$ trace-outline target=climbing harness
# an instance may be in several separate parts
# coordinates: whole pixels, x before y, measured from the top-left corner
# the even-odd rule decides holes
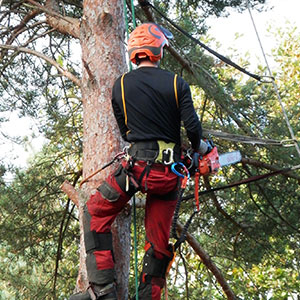
[[[128,155],[133,158],[137,161],[139,160],[148,162],[152,164],[159,163],[165,165],[170,165],[176,161],[180,159],[180,150],[181,152],[180,146],[174,143],[170,142],[168,143],[161,140],[155,141],[146,141],[134,142],[129,146],[128,151]]]

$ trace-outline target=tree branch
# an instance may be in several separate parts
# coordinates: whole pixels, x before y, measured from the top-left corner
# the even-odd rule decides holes
[[[40,21],[35,23],[30,26],[23,27],[18,30],[15,34],[13,33],[8,39],[5,44],[6,45],[11,45],[16,40],[19,35],[28,30],[32,28],[34,28],[47,22],[43,21]],[[49,33],[55,29],[52,29],[45,32],[41,35],[35,35],[34,38],[31,39],[25,43],[22,44],[22,47],[26,47],[30,42],[35,40],[39,38],[44,36],[44,35]],[[0,59],[3,59],[6,54],[7,54],[8,50],[3,50],[3,48],[0,52]],[[7,66],[11,63],[9,62],[5,65]],[[14,57],[10,60],[13,61]],[[10,32],[10,29],[8,29],[8,32]]]
[[[62,218],[60,225],[59,235],[58,240],[57,251],[55,269],[54,273],[53,290],[54,299],[55,297],[56,290],[56,286],[58,275],[59,263],[61,259],[61,256],[63,248],[63,242],[65,235],[67,229],[69,224],[70,218],[71,213],[69,213],[69,208],[71,199],[69,198],[66,205]],[[78,181],[78,180],[82,174],[82,171],[78,171],[80,172],[77,172],[72,186],[74,187]],[[72,210],[73,210],[75,206],[73,204]]]
[[[47,21],[48,25],[55,29],[63,34],[68,34],[78,39],[80,35],[80,22],[78,19],[70,17],[63,16],[60,14],[51,9],[49,9],[33,0],[27,0],[25,1],[35,6],[34,7],[34,8],[43,12],[46,14]]]
[[[72,5],[79,8],[83,8],[83,6],[82,1],[67,0],[63,0],[64,3],[70,5]]]
[[[7,40],[6,44],[9,45],[11,45],[15,39],[16,39],[19,34],[23,32],[23,30],[26,26],[30,20],[31,20],[41,12],[38,10],[33,10],[24,17],[19,24],[20,25],[17,25],[11,33],[11,37]]]
[[[54,298],[56,298],[55,293],[56,295],[56,286],[58,275],[59,263],[61,259],[61,257],[63,246],[62,247],[63,243],[64,235],[63,237],[64,230],[63,232],[65,220],[67,217],[67,216],[69,209],[70,199],[68,199],[67,204],[64,211],[62,219],[60,223],[59,236],[58,238],[57,249],[56,257],[54,274],[53,277],[54,277],[53,282],[53,286],[52,291]]]
[[[242,224],[241,224],[236,221],[223,209],[218,201],[216,196],[215,193],[211,193],[210,196],[212,199],[217,210],[228,220],[237,227],[243,230],[247,228],[249,226]],[[211,189],[211,186],[209,181],[207,177],[208,176],[204,176],[203,178],[206,189],[209,190]]]
[[[270,206],[277,215],[283,222],[294,230],[298,232],[299,234],[300,230],[283,217],[279,210],[277,209],[273,203],[269,198],[269,197],[262,186],[258,183],[255,183],[258,188],[260,191],[260,192],[264,197]],[[251,172],[245,164],[244,167],[247,173],[251,176],[253,176]]]
[[[214,263],[211,259],[209,255],[203,250],[195,238],[189,233],[187,233],[187,241],[193,249],[198,255],[201,259],[204,264],[213,274],[218,282],[221,286],[228,300],[235,300],[237,299],[223,275],[219,269]],[[181,233],[183,229],[183,225],[179,223],[177,223],[177,230]]]
[[[264,168],[273,171],[277,171],[281,169],[281,168],[268,164],[263,162],[248,158],[242,158],[242,163],[244,164],[248,164],[253,166],[258,167]],[[300,185],[300,176],[298,176],[292,172],[287,172],[280,174],[283,176],[293,178],[297,180]]]
[[[62,68],[56,61],[41,53],[31,49],[23,47],[20,47],[8,45],[4,45],[0,44],[0,48],[10,50],[12,50],[16,52],[22,52],[30,54],[38,57],[44,60],[55,67],[58,71],[62,75],[66,77],[74,83],[79,87],[81,86],[81,81],[74,75],[70,72]]]
[[[9,16],[11,12],[14,11],[24,3],[21,2],[17,2],[17,3],[11,6],[10,5],[10,9],[6,11],[1,11],[1,12],[0,24],[4,24],[3,23],[4,18],[8,16],[8,14]],[[7,3],[3,2],[3,0],[2,0],[1,4],[2,3],[4,7],[5,4],[9,4],[11,3]]]

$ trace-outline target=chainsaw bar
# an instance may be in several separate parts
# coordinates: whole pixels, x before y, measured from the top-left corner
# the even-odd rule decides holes
[[[222,154],[219,155],[219,162],[221,167],[231,165],[240,162],[242,158],[242,156],[239,150],[235,151]]]

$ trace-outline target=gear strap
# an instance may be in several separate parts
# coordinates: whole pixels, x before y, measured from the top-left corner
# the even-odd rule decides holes
[[[91,251],[111,250],[112,251],[113,250],[112,243],[112,234],[110,233],[98,233],[95,231],[88,231],[84,233],[85,245],[86,251],[87,253]]]

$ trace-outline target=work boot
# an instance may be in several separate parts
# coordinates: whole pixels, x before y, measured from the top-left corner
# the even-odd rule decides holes
[[[70,300],[91,300],[91,299],[90,295],[88,291],[87,291],[83,293],[80,292],[72,295],[71,296],[69,299]]]
[[[71,300],[117,300],[116,290],[114,284],[107,284],[109,285],[102,286],[98,285],[94,285],[89,287],[86,292],[82,293],[77,293],[73,295],[68,299]]]
[[[162,258],[157,258],[155,254],[154,247],[148,242],[145,247],[146,252],[143,261],[143,265],[142,272],[140,276],[140,283],[138,289],[138,293],[139,299],[146,299],[161,300],[161,293],[162,289],[165,285],[166,278],[166,274],[171,261],[174,255],[172,248],[170,244],[170,249],[166,250]],[[136,296],[130,299],[135,300]]]

